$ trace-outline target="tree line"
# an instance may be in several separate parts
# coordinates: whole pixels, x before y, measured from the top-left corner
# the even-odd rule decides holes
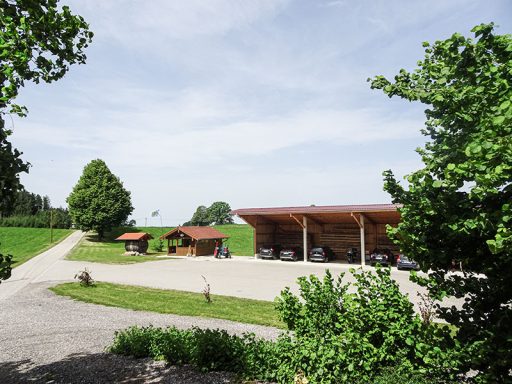
[[[231,214],[231,208],[229,204],[222,201],[218,201],[213,203],[208,207],[202,205],[197,208],[191,219],[182,225],[189,226],[202,226],[215,225],[232,224],[234,223],[233,218]]]
[[[51,227],[58,228],[70,228],[72,224],[70,215],[67,209],[61,207],[57,208],[52,208],[50,198],[46,195],[42,196],[25,190],[19,190],[11,198],[5,199],[0,205],[2,209],[0,212],[0,226],[7,227],[22,227],[45,228]]]

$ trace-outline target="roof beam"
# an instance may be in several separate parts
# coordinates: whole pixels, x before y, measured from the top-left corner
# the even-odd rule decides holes
[[[358,224],[359,228],[363,228],[364,227],[360,220],[357,217],[354,213],[355,212],[351,212],[351,217],[353,217],[353,218],[356,222]],[[360,213],[359,216],[362,216]]]
[[[292,214],[290,212],[290,217],[294,219],[303,230],[305,227],[301,221],[296,217]]]

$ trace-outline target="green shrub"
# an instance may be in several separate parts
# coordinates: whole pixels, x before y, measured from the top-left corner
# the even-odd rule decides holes
[[[387,368],[382,370],[380,374],[376,376],[373,380],[373,384],[388,384],[392,383],[397,384],[440,384],[443,382],[428,377],[424,374],[418,373],[406,373],[402,372],[398,369],[394,368]]]
[[[163,240],[159,239],[158,239],[152,242],[152,249],[157,252],[162,252],[164,249],[164,244]]]
[[[293,295],[288,288],[283,291],[276,304],[282,319],[291,331],[280,336],[276,342],[257,338],[253,335],[233,336],[222,330],[216,330],[193,328],[185,331],[172,328],[133,327],[116,333],[114,341],[109,350],[114,353],[165,360],[173,364],[191,364],[202,371],[230,371],[247,380],[262,380],[286,384],[294,382],[298,377],[305,378],[310,383],[394,383],[423,384],[428,380],[429,384],[453,382],[457,375],[459,349],[450,335],[450,329],[422,322],[406,296],[401,294],[396,283],[391,279],[389,269],[377,269],[375,273],[350,270],[356,280],[353,286],[355,292],[349,291],[349,284],[342,284],[342,275],[335,281],[328,271],[322,281],[314,276],[299,278],[300,296]]]
[[[132,356],[139,358],[146,357],[150,357],[157,358],[152,354],[155,350],[153,346],[153,340],[155,335],[159,333],[159,330],[152,327],[153,326],[144,327],[133,326],[121,331],[116,331],[113,344],[108,349],[109,352],[123,355]]]
[[[315,276],[299,278],[300,295],[296,296],[287,288],[281,294],[276,303],[281,318],[294,333],[279,341],[283,360],[278,371],[278,382],[290,382],[298,372],[303,372],[310,383],[339,383],[361,381],[370,382],[381,369],[405,363],[409,371],[428,371],[431,378],[451,379],[457,374],[458,351],[448,331],[422,322],[418,315],[414,314],[413,306],[407,297],[400,292],[397,284],[390,276],[390,270],[377,268],[375,272],[351,271],[356,281],[352,286],[356,292],[349,292],[349,283],[342,283],[343,274],[335,281],[328,271],[322,281]]]
[[[151,333],[150,352],[150,356],[158,360],[163,359],[171,364],[178,365],[189,364],[192,359],[192,351],[193,331],[187,330],[179,330],[173,327],[165,329],[158,329]]]
[[[244,379],[249,380],[275,381],[277,378],[277,370],[283,359],[280,354],[279,343],[277,342],[256,338],[254,334],[246,334],[243,336],[244,348],[244,370],[241,375]]]
[[[242,373],[244,366],[244,344],[243,339],[237,336],[229,335],[226,331],[222,330],[200,329],[196,328],[194,331],[194,338],[192,346],[192,356],[191,363],[204,372],[213,371],[228,371],[236,373]]]

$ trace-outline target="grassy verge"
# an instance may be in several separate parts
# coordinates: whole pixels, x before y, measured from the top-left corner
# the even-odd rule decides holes
[[[44,251],[50,248],[62,240],[74,231],[70,229],[53,229],[53,243],[50,243],[50,229],[46,228],[33,228],[11,227],[0,227],[0,252],[13,255],[14,267],[18,266]]]
[[[224,319],[238,322],[277,327],[284,327],[277,317],[277,313],[272,302],[216,295],[212,295],[212,302],[207,304],[203,294],[180,291],[156,289],[99,282],[94,287],[84,287],[76,283],[65,283],[49,288],[58,295],[67,296],[80,301],[97,304],[143,311],[148,311],[161,313]]]

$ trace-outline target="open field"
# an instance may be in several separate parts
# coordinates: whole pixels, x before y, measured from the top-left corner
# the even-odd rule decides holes
[[[157,252],[154,247],[157,245],[160,236],[173,228],[166,227],[164,228],[156,227],[133,227],[127,228],[119,227],[105,234],[103,241],[98,241],[97,235],[92,232],[87,234],[81,242],[67,257],[69,260],[98,262],[102,263],[117,264],[127,264],[158,260],[162,260],[156,256],[162,256],[166,254],[167,241],[164,241],[164,248],[162,252]],[[253,232],[251,227],[247,225],[221,225],[213,227],[231,237],[227,243],[232,253],[236,255],[252,255]],[[124,256],[124,242],[113,240],[125,232],[148,232],[155,238],[149,242],[148,256]]]
[[[231,237],[226,241],[232,254],[240,256],[254,256],[253,245],[253,229],[247,224],[232,224],[230,225],[222,225],[214,226],[214,228],[227,235]]]
[[[212,295],[212,303],[207,303],[203,294],[181,291],[156,289],[99,282],[91,287],[84,287],[77,283],[65,283],[49,288],[57,294],[70,297],[77,300],[91,303],[136,310],[181,315],[223,319],[245,323],[277,327],[284,327],[283,323],[279,321],[276,311],[272,302],[218,295]]]
[[[53,243],[50,243],[50,228],[33,228],[11,227],[0,227],[0,252],[4,254],[11,254],[13,257],[14,267],[18,266],[51,247],[62,240],[74,231],[70,229],[53,229]]]

